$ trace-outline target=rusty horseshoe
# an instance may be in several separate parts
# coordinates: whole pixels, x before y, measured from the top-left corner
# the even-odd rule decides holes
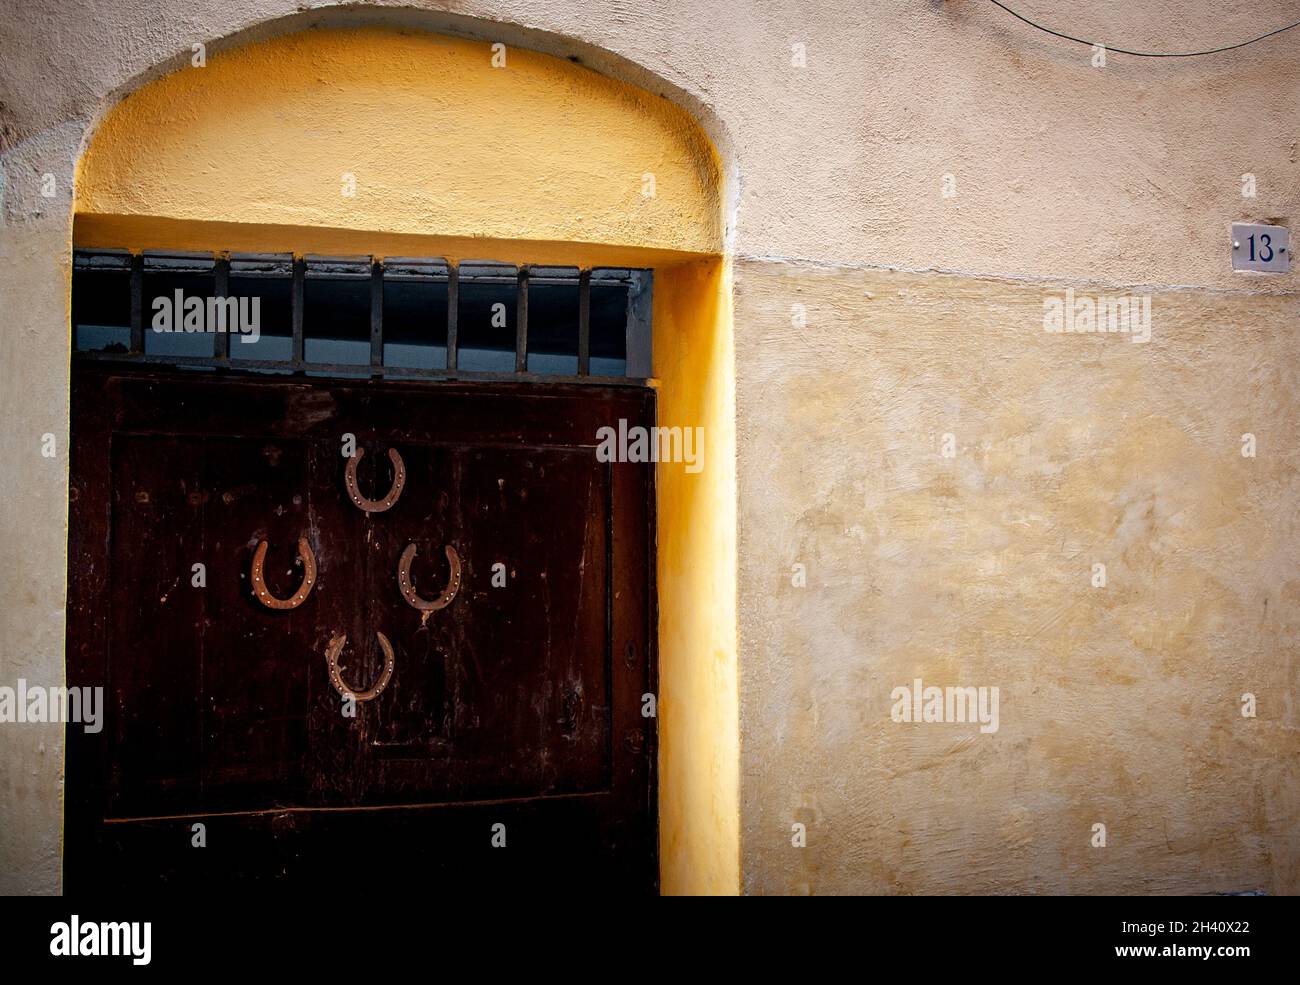
[[[387,686],[391,678],[395,664],[394,651],[387,637],[381,632],[376,631],[376,636],[385,658],[384,667],[374,685],[365,691],[357,691],[346,684],[342,677],[338,661],[347,639],[346,633],[334,636],[327,647],[326,653],[331,683],[341,696],[346,697],[350,696],[359,701],[369,701],[378,696]]]
[[[459,589],[461,581],[461,564],[459,555],[451,545],[445,545],[445,552],[450,568],[450,576],[446,587],[437,599],[430,601],[423,598],[416,592],[410,573],[411,564],[417,553],[416,544],[411,543],[404,550],[399,562],[398,575],[400,592],[407,603],[414,608],[423,612],[437,611],[449,605],[454,599]]]
[[[358,447],[353,455],[348,458],[345,470],[345,484],[350,498],[357,507],[368,513],[375,513],[387,511],[395,504],[403,491],[406,475],[404,463],[396,448],[389,448],[388,455],[394,469],[394,477],[390,491],[380,500],[370,500],[360,494],[356,473],[358,464],[365,453],[363,448]]]
[[[306,538],[300,538],[298,542],[298,553],[304,567],[304,579],[293,596],[287,599],[281,599],[271,594],[266,586],[263,573],[265,560],[268,550],[268,542],[264,540],[260,541],[255,551],[251,571],[251,580],[254,597],[265,606],[272,609],[285,610],[297,608],[311,592],[316,582],[317,570],[314,555]]]

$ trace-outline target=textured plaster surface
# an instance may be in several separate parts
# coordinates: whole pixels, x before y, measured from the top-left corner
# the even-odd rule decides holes
[[[45,0],[0,0],[0,260],[0,442],[10,466],[0,474],[0,679],[62,676],[66,460],[39,456],[41,433],[67,438],[66,298],[73,168],[91,132],[125,93],[188,63],[194,42],[215,53],[316,22],[402,24],[561,55],[664,98],[697,118],[722,158],[723,239],[736,259],[736,415],[739,504],[741,871],[750,892],[1297,889],[1295,583],[1297,273],[1273,279],[1230,274],[1225,236],[1232,220],[1295,222],[1300,200],[1296,33],[1211,59],[1090,61],[1090,51],[1034,32],[981,1],[801,2],[478,0],[336,7],[297,0],[102,0],[93,6]],[[1293,2],[1019,2],[1026,15],[1073,33],[1139,48],[1184,50],[1237,41],[1294,19]],[[0,890],[57,892],[60,798],[57,738],[0,731]],[[1041,290],[1064,282],[1153,285],[1153,342],[1047,336],[1041,329]],[[888,721],[889,689],[920,673],[935,684],[1001,685],[1003,729],[970,743],[959,725],[911,729]],[[1094,554],[1109,564],[1110,587],[1079,596]],[[945,463],[928,443],[950,431],[964,451]],[[1231,714],[1243,690],[1260,695],[1258,719]],[[1111,824],[1110,848],[1086,849],[1092,822]],[[793,337],[789,308],[803,291],[811,316]],[[809,848],[789,847],[793,821],[809,824]],[[1259,457],[1240,459],[1239,435],[1259,435]],[[789,569],[806,563],[809,587],[794,595]],[[979,275],[887,275],[873,266]],[[1258,198],[1241,198],[1242,174],[1256,175]],[[286,118],[286,140],[315,124]],[[54,198],[39,194],[45,173],[57,180]],[[806,68],[790,65],[796,44],[805,45]],[[956,198],[940,195],[944,175],[954,177]]]
[[[1157,291],[1151,301],[1151,341],[1136,345],[1123,335],[1058,335],[1043,331],[1043,300],[1065,290],[954,276],[822,269],[750,261],[738,263],[735,278],[740,523],[742,807],[745,890],[754,893],[1169,893],[1300,890],[1300,577],[1294,561],[1300,552],[1300,355],[1295,297],[1256,299],[1182,291]],[[893,722],[890,691],[919,677],[925,685],[999,687],[999,730],[983,735],[976,724]],[[790,845],[794,823],[807,825],[808,848]],[[1090,847],[1095,823],[1107,825],[1107,848]],[[1257,718],[1241,716],[1242,694],[1258,698]],[[1257,457],[1241,456],[1243,433],[1256,436]],[[1107,586],[1092,587],[1093,564],[1106,564]],[[791,304],[806,308],[806,326],[791,324]],[[806,587],[794,586],[794,564],[806,567]]]
[[[654,4],[616,0],[579,4],[556,0],[470,0],[454,3],[379,3],[340,8],[294,0],[112,0],[87,7],[52,0],[4,0],[6,32],[0,39],[0,131],[17,143],[71,120],[92,121],[142,79],[188,63],[192,44],[255,39],[312,21],[379,20],[439,28],[569,56],[671,98],[699,118],[725,158],[739,204],[733,232],[740,254],[1023,276],[1047,275],[1167,284],[1237,284],[1222,261],[1228,224],[1237,218],[1294,218],[1300,206],[1300,128],[1294,111],[1298,68],[1293,35],[1207,59],[1134,59],[1112,54],[1103,70],[1092,67],[1090,50],[1033,31],[982,0],[838,0],[831,2],[699,0]],[[1148,50],[1192,50],[1244,39],[1295,19],[1290,0],[1064,4],[1050,0],[1020,0],[1026,15],[1082,36]],[[1261,197],[1242,201],[1240,175],[1256,174]],[[957,199],[938,195],[945,173],[957,179]],[[795,44],[805,45],[806,68],[791,66]]]
[[[63,684],[66,586],[67,442],[68,427],[66,386],[57,382],[67,378],[67,232],[50,221],[5,229],[0,241],[0,404],[0,454],[9,466],[0,470],[0,599],[0,686],[16,687],[19,679],[49,687]],[[61,867],[63,731],[58,725],[0,724],[0,893],[52,893],[59,885]],[[46,434],[53,435],[55,458],[41,456]]]

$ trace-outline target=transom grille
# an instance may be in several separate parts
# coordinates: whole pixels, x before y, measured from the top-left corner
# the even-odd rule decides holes
[[[624,268],[579,268],[409,257],[344,257],[78,249],[74,255],[72,341],[76,359],[229,371],[364,378],[470,379],[641,385],[651,376],[651,270]]]

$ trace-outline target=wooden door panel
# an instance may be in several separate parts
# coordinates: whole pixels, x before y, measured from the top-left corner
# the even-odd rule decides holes
[[[201,727],[202,681],[202,636],[193,630],[204,622],[204,595],[192,590],[187,573],[203,553],[202,443],[155,436],[121,436],[112,442],[112,544],[134,544],[133,551],[112,551],[108,579],[122,598],[109,611],[106,695],[108,724],[116,748],[122,750],[109,777],[112,815],[149,815],[197,809],[201,803],[202,756]]]
[[[75,377],[69,624],[69,683],[108,683],[109,717],[103,737],[69,732],[67,858],[69,886],[90,873],[142,883],[328,881],[338,851],[363,852],[374,842],[401,847],[410,869],[453,880],[498,872],[502,880],[550,877],[654,887],[654,722],[640,716],[641,694],[652,689],[651,476],[648,467],[597,462],[594,436],[603,424],[653,423],[653,396],[633,390],[225,379],[81,370]],[[366,451],[357,473],[364,495],[378,499],[392,482],[387,448],[399,449],[408,475],[400,500],[386,513],[363,513],[346,494],[342,442],[347,435]],[[354,688],[367,688],[382,668],[379,631],[393,643],[396,669],[386,690],[348,715],[327,674],[326,646],[344,633],[343,676]],[[257,544],[268,541],[265,583],[279,597],[290,597],[301,583],[298,537],[311,545],[319,577],[304,604],[290,611],[269,610],[253,598],[248,574]],[[443,545],[455,547],[462,564],[461,588],[449,607],[425,614],[409,606],[398,591],[397,560],[411,542],[418,547],[412,574],[418,593],[434,599],[450,576]],[[220,851],[180,851],[195,818],[223,834]],[[510,828],[512,864],[505,866],[480,821],[490,815]],[[205,585],[192,585],[193,565],[204,564]]]
[[[454,719],[458,752],[465,757],[468,776],[493,778],[490,785],[477,784],[465,794],[479,798],[601,789],[607,776],[608,714],[605,611],[607,603],[604,529],[608,519],[602,471],[591,452],[486,449],[468,455],[460,487],[476,575],[471,602],[474,633],[466,633],[459,655]],[[507,580],[504,588],[491,587],[494,564]]]
[[[313,546],[318,566],[318,583],[339,569],[336,556],[322,557],[306,494],[308,454],[303,441],[243,441],[233,438],[204,439],[205,553],[207,588],[197,593],[206,601],[206,620],[194,630],[203,647],[203,810],[211,811],[237,810],[264,803],[300,803],[305,791],[306,733],[310,651],[321,600],[315,588],[297,609],[274,613],[253,599],[250,582],[252,557],[260,541],[269,544],[263,571],[268,591],[287,599],[300,588],[304,574],[297,552],[298,539],[305,536]]]
[[[369,601],[374,628],[391,637],[398,656],[394,680],[362,727],[373,752],[367,803],[512,798],[603,788],[608,772],[606,523],[605,473],[590,449],[428,447],[409,441],[400,446],[408,468],[408,493],[389,511],[372,519],[365,537],[372,554],[375,588]],[[451,544],[462,557],[462,589],[449,607],[426,615],[408,605],[396,589],[396,561],[411,542],[418,546],[411,577],[423,597],[436,597],[450,576],[443,545]],[[420,765],[431,753],[437,768]]]
[[[600,794],[513,802],[389,808],[382,812],[301,810],[264,814],[245,813],[200,817],[207,829],[208,847],[197,851],[183,835],[191,819],[156,819],[110,824],[111,836],[102,840],[94,858],[96,871],[111,873],[115,892],[155,891],[160,887],[189,892],[211,892],[235,882],[241,887],[285,885],[297,891],[314,890],[337,895],[341,889],[361,887],[368,893],[416,889],[431,893],[497,897],[503,893],[556,897],[654,891],[655,884],[653,835],[648,829],[614,823],[610,795]],[[495,824],[506,824],[506,847],[493,847],[492,831]],[[67,880],[85,882],[85,869],[65,874]]]
[[[255,804],[300,802],[304,784],[307,657],[315,643],[313,596],[300,609],[274,614],[252,600],[248,582],[253,552],[262,539],[271,545],[266,564],[267,587],[280,596],[291,596],[303,576],[296,549],[298,537],[310,532],[305,497],[306,462],[302,442],[251,443],[232,440],[123,435],[113,442],[113,542],[126,547],[112,551],[112,584],[138,587],[131,604],[113,603],[108,663],[116,755],[111,814],[117,816],[243,809]]]

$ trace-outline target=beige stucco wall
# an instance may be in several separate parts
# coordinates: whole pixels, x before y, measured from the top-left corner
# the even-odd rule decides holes
[[[1300,891],[1295,552],[1298,274],[1266,279],[1229,273],[1225,237],[1231,220],[1295,221],[1300,205],[1297,33],[1210,59],[1089,61],[1089,50],[1035,33],[986,3],[595,2],[472,0],[411,10],[328,11],[329,20],[389,18],[563,54],[673,100],[697,118],[723,157],[728,242],[735,269],[742,889],[751,892]],[[0,680],[61,674],[65,465],[40,457],[41,433],[67,434],[65,299],[73,167],[88,132],[119,94],[189,57],[191,43],[264,36],[306,4],[292,0],[121,1],[86,12],[55,0],[0,0],[0,112],[5,198],[0,236],[0,497]],[[1066,30],[1134,47],[1185,50],[1239,40],[1295,19],[1289,2],[1063,4],[1020,0],[1026,14]],[[58,890],[58,738],[0,732],[0,890]],[[1152,342],[1054,336],[1041,331],[1042,296],[1066,287],[1108,294],[1116,284],[1152,296]],[[1001,731],[980,737],[961,725],[906,726],[889,721],[889,690],[918,676],[928,683],[1000,686]],[[1248,689],[1259,697],[1259,717],[1241,719],[1236,700]],[[1091,823],[1108,824],[1108,848],[1088,848]],[[1087,583],[1093,561],[1109,565],[1106,590]],[[1240,458],[1240,433],[1258,435],[1258,457]],[[790,846],[794,822],[808,825],[808,848]],[[957,436],[958,456],[940,457],[941,434]],[[1256,175],[1258,198],[1240,197],[1244,172]],[[57,176],[56,197],[39,196],[42,173]],[[791,67],[791,44],[806,45],[807,67]],[[807,588],[790,585],[793,563],[806,565]],[[790,323],[795,303],[807,306],[806,328]],[[956,198],[939,194],[944,174],[956,178]]]
[[[1126,335],[1055,335],[1043,331],[1043,299],[1065,288],[967,277],[793,266],[750,261],[736,275],[742,616],[742,806],[745,888],[750,892],[997,893],[1296,892],[1300,887],[1300,642],[1300,548],[1296,298],[1159,290],[1151,297],[1151,341],[1134,345]],[[975,724],[893,722],[890,691],[918,678],[926,685],[999,687],[999,731],[983,735]],[[807,826],[808,848],[792,849],[788,832],[795,821]],[[1242,718],[1240,697],[1256,694],[1258,717]],[[806,329],[791,326],[790,303],[806,306]],[[1242,457],[1242,433],[1256,435],[1257,458]],[[1107,847],[1090,847],[1095,823],[1106,825]],[[1106,587],[1093,588],[1093,564],[1106,565]],[[793,564],[806,566],[806,586],[793,585]],[[776,741],[754,738],[772,723]]]

